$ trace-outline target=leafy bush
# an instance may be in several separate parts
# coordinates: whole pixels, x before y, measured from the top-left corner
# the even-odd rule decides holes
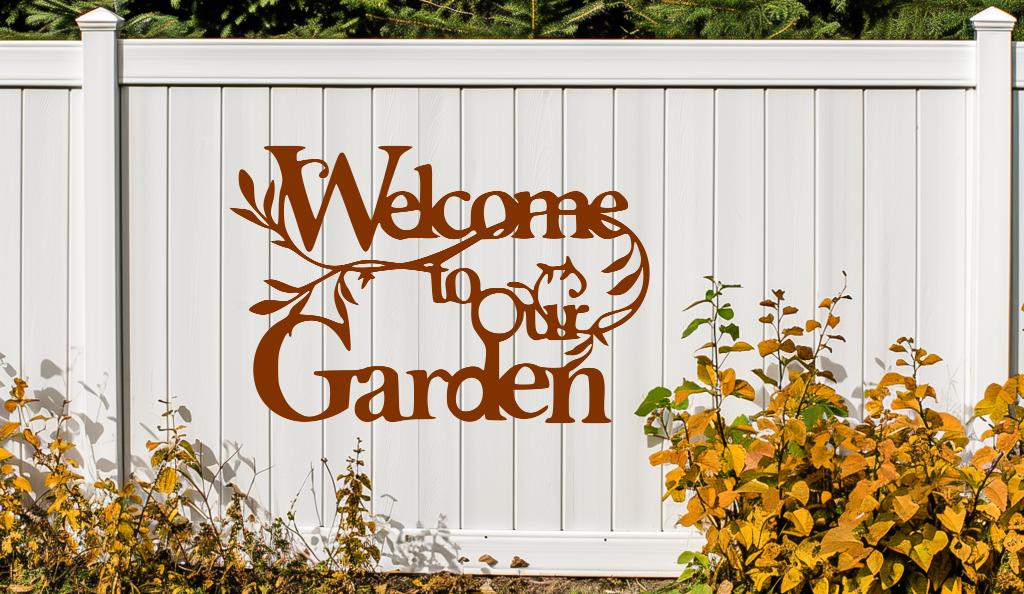
[[[244,511],[248,495],[235,487],[223,517],[217,516],[211,503],[211,490],[224,465],[217,469],[213,481],[205,479],[203,469],[167,401],[165,440],[148,442],[154,479],[150,482],[134,476],[121,487],[109,479],[97,482],[88,490],[74,460],[66,455],[75,446],[67,440],[66,413],[33,412],[35,400],[27,397],[27,383],[17,378],[4,407],[14,418],[0,428],[0,442],[22,442],[28,459],[18,461],[10,451],[0,447],[0,578],[14,592],[96,592],[100,594],[141,593],[239,592],[354,591],[359,584],[373,583],[380,552],[373,540],[376,527],[366,509],[371,483],[362,470],[359,446],[336,487],[337,513],[332,536],[318,556],[304,540],[290,511],[287,521],[279,518],[265,525]],[[40,493],[34,493],[23,466],[32,466],[46,476]]]
[[[697,305],[710,309],[710,316],[692,321],[684,337],[707,325],[712,339],[697,354],[697,381],[687,381],[672,393],[664,388],[653,389],[636,413],[648,417],[647,432],[668,439],[668,447],[651,455],[651,464],[673,466],[665,478],[667,496],[687,505],[679,524],[697,527],[708,539],[701,555],[685,554],[679,560],[690,565],[680,578],[682,591],[711,592],[707,584],[730,584],[734,592],[790,592],[820,594],[893,592],[959,594],[1024,591],[1020,570],[1024,545],[1024,467],[1020,431],[1024,410],[1019,403],[1021,376],[989,386],[972,419],[987,426],[977,442],[970,441],[961,422],[952,415],[928,408],[936,390],[919,381],[919,371],[942,360],[903,336],[889,349],[901,355],[896,368],[865,394],[865,419],[850,419],[843,399],[832,387],[834,376],[822,367],[821,358],[840,337],[837,305],[850,298],[844,291],[818,305],[822,313],[801,325],[790,321],[798,309],[785,304],[783,290],[759,304],[769,312],[760,320],[770,338],[757,344],[764,368],[752,370],[770,393],[764,411],[728,422],[722,408],[732,399],[754,400],[757,390],[728,366],[729,354],[754,348],[738,339],[738,327],[721,322],[732,318],[731,306],[721,301],[729,287],[709,277],[713,287]]]

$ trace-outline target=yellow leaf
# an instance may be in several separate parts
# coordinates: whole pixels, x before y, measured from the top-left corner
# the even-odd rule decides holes
[[[781,592],[786,592],[795,588],[801,584],[803,580],[803,576],[798,568],[794,566],[787,571],[783,578]]]
[[[787,421],[784,432],[785,433],[784,440],[787,441],[793,441],[802,446],[806,443],[806,425],[804,421],[794,418],[792,418]]]
[[[0,448],[0,461],[5,460],[13,456],[9,451],[1,447]]]
[[[874,550],[869,555],[866,562],[871,575],[875,575],[880,571],[884,561],[884,556],[879,550]]]
[[[1003,546],[1012,553],[1016,553],[1023,549],[1024,549],[1024,535],[1020,534],[1015,531],[1010,531],[1003,541]]]
[[[16,476],[13,480],[12,484],[17,488],[23,491],[27,492],[31,492],[32,488],[29,482],[25,477],[21,476]]]
[[[160,472],[154,484],[154,487],[157,492],[165,494],[170,493],[175,488],[177,480],[177,474],[175,469],[170,467],[164,467]]]
[[[161,443],[163,442],[151,441],[151,440],[146,442],[146,447],[148,451],[152,451],[156,448],[163,444]]]
[[[896,496],[894,500],[893,508],[903,523],[909,522],[909,521],[916,513],[920,507],[909,495]]]
[[[993,478],[983,491],[986,497],[998,507],[1001,512],[1006,510],[1007,506],[1007,487],[999,476]]]
[[[909,557],[919,565],[923,571],[928,571],[932,561],[933,557],[944,549],[948,543],[948,537],[944,532],[937,530],[934,525],[928,524],[920,534],[922,538],[921,542],[913,546]]]
[[[4,407],[7,412],[12,413],[16,410],[18,405],[15,401],[11,400],[4,401]]]
[[[930,354],[921,361],[921,364],[926,366],[928,365],[932,365],[941,361],[942,361],[941,357],[935,354]]]
[[[753,347],[749,344],[742,341],[738,341],[731,346],[730,351],[733,352],[741,352],[752,351]]]
[[[4,424],[0,430],[0,440],[5,440],[16,432],[21,427],[20,423],[13,421],[11,421]]]
[[[698,365],[697,373],[698,375],[698,379],[708,386],[715,386],[715,381],[711,378],[713,378],[713,371],[711,367],[706,365]]]
[[[995,419],[1000,419],[1006,416],[1008,412],[1008,407],[1006,402],[1002,399],[998,397],[998,390],[1000,387],[996,384],[991,385],[997,388],[997,395],[987,396],[975,406],[975,414],[980,417],[989,416]]]
[[[977,451],[972,458],[971,465],[980,470],[987,464],[996,458],[998,454],[994,449],[988,446],[985,446]]]
[[[723,396],[728,396],[732,394],[735,387],[736,379],[736,375],[733,369],[730,368],[723,371],[721,375],[721,392]]]
[[[944,527],[957,535],[961,532],[966,515],[966,511],[959,502],[951,506],[947,506],[937,517]]]
[[[40,442],[38,438],[31,430],[26,428],[23,433],[25,440],[35,447],[37,448],[40,446]]]
[[[941,590],[941,594],[962,594],[962,583],[960,577],[950,577],[944,582]]]
[[[743,380],[737,380],[736,385],[734,389],[733,394],[741,397],[749,401],[754,401],[756,396],[754,389],[749,383]]]
[[[904,572],[904,566],[897,556],[891,555],[885,559],[881,571],[881,576],[883,589],[889,589],[898,583]]]
[[[879,518],[868,527],[867,539],[870,544],[875,545],[881,540],[896,523],[890,519],[894,514],[879,514]]]
[[[746,453],[742,446],[735,444],[728,444],[728,452],[734,472],[738,475],[743,472],[745,464]]]
[[[737,493],[762,493],[768,491],[769,489],[768,485],[761,482],[756,479],[753,479],[738,487],[734,491]]]
[[[850,475],[859,472],[867,467],[867,461],[865,457],[859,453],[855,452],[845,458],[840,467],[841,473],[841,477],[845,478]]]
[[[799,481],[790,487],[790,495],[799,500],[805,506],[809,498],[809,489],[807,483],[804,481]]]
[[[793,523],[795,529],[793,532],[799,536],[806,536],[810,533],[814,523],[813,516],[805,509],[801,508],[787,513],[783,516]]]
[[[758,350],[761,357],[764,357],[778,350],[780,346],[779,340],[774,339],[768,339],[770,340],[761,341],[758,345]]]

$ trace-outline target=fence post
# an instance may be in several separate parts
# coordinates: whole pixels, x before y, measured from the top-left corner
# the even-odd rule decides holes
[[[967,386],[968,404],[979,401],[988,383],[1005,381],[1010,371],[1011,269],[1011,75],[1011,34],[1016,18],[994,7],[990,7],[971,18],[976,38],[976,88],[974,106],[974,162],[972,279],[970,304],[971,328],[971,378]]]
[[[124,19],[106,9],[98,8],[76,19],[82,34],[83,56],[84,223],[85,299],[86,322],[84,348],[78,364],[83,363],[89,414],[94,422],[102,425],[102,434],[96,442],[91,444],[92,454],[86,464],[102,461],[116,464],[118,479],[124,481],[130,463],[124,456],[124,408],[121,352],[120,171],[120,124],[118,66],[118,31]],[[86,468],[96,474],[97,468]]]

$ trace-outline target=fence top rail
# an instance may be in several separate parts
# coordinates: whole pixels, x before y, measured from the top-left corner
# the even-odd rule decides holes
[[[968,88],[976,86],[975,41],[799,41],[657,40],[211,40],[183,40],[123,40],[119,42],[120,82],[127,85],[296,86],[614,86],[618,87],[669,86],[740,87]],[[0,42],[0,86],[81,86],[81,42]]]

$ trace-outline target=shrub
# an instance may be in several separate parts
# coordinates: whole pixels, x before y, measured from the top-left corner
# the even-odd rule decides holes
[[[734,398],[753,400],[757,390],[728,366],[729,354],[754,348],[738,339],[730,305],[721,303],[728,286],[708,277],[712,284],[704,299],[692,305],[709,308],[710,316],[692,321],[683,337],[707,325],[711,340],[697,351],[697,381],[686,381],[673,392],[661,387],[652,390],[636,413],[649,418],[645,432],[668,439],[668,447],[650,456],[651,464],[674,466],[665,477],[667,496],[687,505],[679,524],[695,527],[708,538],[701,555],[685,554],[679,560],[689,565],[680,578],[680,591],[710,592],[709,585],[729,583],[734,592],[790,592],[820,594],[895,592],[957,594],[1023,591],[1020,554],[1024,549],[1024,459],[1021,455],[1019,385],[1024,375],[988,387],[972,418],[986,425],[978,449],[968,456],[969,439],[959,419],[928,407],[934,388],[919,381],[919,371],[942,360],[903,336],[889,349],[901,355],[896,368],[865,394],[865,419],[850,420],[843,398],[833,389],[834,376],[822,367],[821,357],[839,340],[837,305],[850,298],[844,291],[820,304],[820,314],[801,325],[791,322],[798,309],[786,304],[782,290],[760,304],[768,313],[760,320],[770,338],[757,344],[764,368],[752,370],[770,394],[764,411],[727,422],[722,407]]]
[[[25,382],[17,378],[4,407],[14,419],[0,427],[0,439],[5,445],[12,440],[23,442],[28,459],[18,461],[9,450],[0,447],[0,578],[15,592],[96,592],[100,594],[139,593],[240,592],[355,591],[357,585],[372,582],[380,552],[372,540],[375,527],[365,506],[372,483],[362,471],[359,446],[336,487],[337,523],[320,557],[315,554],[300,534],[293,515],[264,524],[244,512],[247,495],[235,487],[223,517],[218,517],[211,504],[211,491],[225,464],[218,467],[212,481],[206,480],[193,447],[167,401],[165,440],[148,442],[154,479],[151,483],[133,475],[122,487],[107,478],[86,489],[75,461],[66,455],[74,445],[67,440],[66,412],[33,414]],[[22,467],[33,466],[45,476],[42,491],[35,495]]]

